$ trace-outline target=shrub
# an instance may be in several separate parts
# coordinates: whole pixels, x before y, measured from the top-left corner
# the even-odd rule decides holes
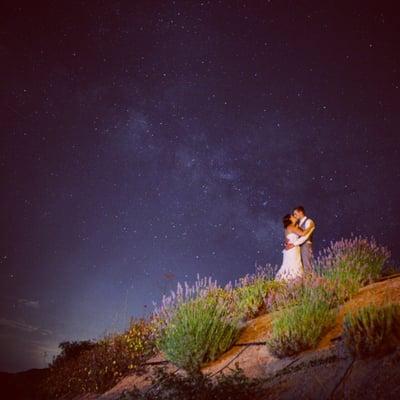
[[[55,367],[64,363],[78,358],[82,353],[86,351],[91,350],[96,346],[96,343],[91,340],[84,340],[82,341],[67,341],[59,343],[59,347],[61,350],[60,354],[54,359],[52,366]]]
[[[364,238],[360,236],[341,240],[336,242],[332,242],[329,246],[322,251],[316,261],[316,269],[322,275],[333,270],[339,271],[343,270],[352,271],[357,278],[357,284],[364,285],[372,282],[380,277],[386,262],[390,256],[389,250],[385,247],[377,245],[375,238]]]
[[[153,302],[154,309],[152,315],[153,320],[157,329],[157,336],[162,336],[164,331],[174,317],[178,308],[182,305],[195,299],[207,296],[209,292],[215,293],[217,289],[220,289],[216,281],[213,281],[211,277],[200,278],[199,274],[197,274],[197,279],[193,285],[189,286],[185,281],[183,286],[178,282],[176,291],[171,291],[170,296],[163,295],[161,305],[159,306]],[[231,290],[231,285],[227,286],[227,292]]]
[[[326,271],[323,276],[329,281],[334,289],[332,292],[336,299],[338,304],[342,304],[350,299],[358,292],[362,285],[361,283],[362,279],[359,272],[356,268],[346,266],[341,267],[343,268],[338,268]]]
[[[264,279],[265,278],[256,278],[250,283],[237,287],[234,292],[234,300],[236,305],[237,311],[247,318],[253,318],[259,315],[263,312],[267,311],[267,308],[265,300],[272,297],[272,295],[278,293],[283,287],[282,283],[277,281]]]
[[[345,315],[344,324],[344,336],[346,344],[352,354],[359,357],[363,357],[374,354],[385,353],[393,349],[400,341],[400,304],[390,304],[380,307],[373,305],[366,306],[353,313],[349,313]]]
[[[383,273],[384,268],[386,261],[390,258],[390,253],[384,246],[378,246],[374,238],[369,239],[360,237],[354,237],[334,242],[322,251],[316,261],[316,270],[319,275],[324,278],[333,289],[332,292],[338,304],[341,304],[348,300],[358,292],[361,287],[377,280]]]
[[[67,395],[75,395],[92,392],[102,393],[113,386],[125,375],[133,371],[138,371],[146,360],[154,354],[155,344],[153,337],[154,327],[146,320],[132,320],[129,328],[124,333],[109,335],[95,342],[90,341],[74,342],[63,342],[59,346],[63,351],[50,363],[48,376],[41,386],[41,391],[46,399],[55,399]]]
[[[219,294],[215,295],[211,292],[208,296],[198,298],[182,304],[177,308],[175,313],[164,330],[162,335],[158,341],[158,346],[164,353],[167,359],[176,365],[190,372],[198,372],[202,363],[214,360],[221,354],[231,347],[238,335],[240,328],[239,317],[230,313],[229,304]]]
[[[118,400],[218,400],[222,399],[237,400],[256,400],[265,398],[265,389],[262,388],[262,380],[257,378],[249,378],[244,374],[242,369],[236,364],[235,368],[232,373],[228,375],[220,374],[214,379],[209,375],[195,374],[197,375],[184,375],[169,373],[162,368],[157,368],[152,379],[152,385],[149,391],[143,392],[136,390],[124,393]]]
[[[178,282],[177,287],[175,291],[171,291],[170,295],[164,295],[160,305],[154,304],[153,318],[156,322],[159,337],[163,335],[162,334],[176,313],[177,309],[183,304],[199,298],[207,297],[211,292],[213,296],[218,296],[227,300],[226,304],[232,313],[241,313],[248,318],[252,318],[266,308],[264,298],[280,287],[280,283],[274,281],[274,268],[268,264],[265,266],[260,266],[256,265],[256,269],[254,273],[246,275],[233,283],[231,281],[223,287],[219,286],[216,281],[209,277],[200,278],[199,273],[194,284],[190,285],[186,282],[182,284]]]
[[[304,282],[302,278],[297,278],[289,281],[278,281],[279,285],[273,290],[269,291],[264,299],[265,308],[267,312],[271,312],[276,311],[298,304],[300,298],[302,293]]]
[[[289,307],[279,311],[272,321],[272,331],[270,336],[267,340],[267,345],[271,353],[279,357],[291,356],[309,348],[315,348],[320,338],[325,331],[333,325],[336,313],[324,297],[324,292],[306,290],[303,294],[298,303]]]
[[[343,303],[343,296],[340,291],[344,289],[343,288],[338,280],[330,279],[325,276],[310,275],[303,281],[303,285],[300,290],[300,298],[303,299],[304,297],[313,298],[319,299],[327,303],[330,309],[334,309],[338,306]]]
[[[302,278],[298,278],[285,282],[279,282],[280,285],[276,287],[276,289],[270,291],[265,299],[266,308],[268,312],[278,311],[284,309],[292,307],[299,304],[308,297],[317,298],[324,300],[328,303],[330,308],[334,308],[337,303],[334,296],[335,288],[332,284],[332,282],[324,278],[314,274],[305,276]]]

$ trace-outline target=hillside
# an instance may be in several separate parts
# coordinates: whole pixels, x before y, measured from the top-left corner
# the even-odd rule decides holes
[[[316,350],[305,351],[297,356],[279,359],[271,355],[263,343],[270,332],[271,314],[263,315],[248,322],[235,346],[215,361],[205,366],[201,371],[209,374],[230,373],[230,369],[237,362],[248,377],[270,377],[269,382],[265,385],[266,399],[284,399],[303,398],[314,399],[337,398],[366,399],[400,399],[400,347],[394,352],[383,357],[355,361],[345,349],[341,335],[343,318],[346,312],[355,310],[369,303],[382,305],[388,294],[393,302],[400,303],[400,274],[383,278],[378,282],[364,287],[349,301],[341,306],[334,327],[322,337]],[[132,375],[124,378],[112,389],[101,395],[88,395],[78,397],[74,400],[117,400],[125,390],[130,391],[136,386],[145,390],[149,385],[148,379],[151,375],[153,366],[149,366],[146,374],[141,376]],[[151,363],[163,363],[164,359],[161,354],[151,360]],[[165,368],[176,373],[181,373],[173,366],[165,361]]]
[[[296,398],[319,399],[396,399],[400,398],[400,346],[388,355],[355,360],[347,350],[342,335],[343,320],[346,313],[369,304],[384,305],[389,298],[393,303],[400,304],[400,273],[381,278],[376,282],[360,289],[351,300],[341,305],[333,327],[322,336],[315,350],[304,351],[296,356],[279,359],[270,353],[265,343],[271,331],[271,323],[274,313],[265,314],[248,321],[235,345],[216,360],[203,366],[202,372],[214,376],[221,374],[229,375],[237,362],[248,378],[264,378],[265,399],[292,399]],[[147,362],[145,373],[140,375],[131,374],[121,379],[119,383],[103,394],[88,394],[76,397],[73,400],[118,400],[136,387],[146,392],[150,385],[150,379],[154,374],[154,368],[161,366],[167,371],[177,374],[184,374],[184,372],[165,360],[160,352]],[[46,374],[47,369],[26,371],[14,374],[0,373],[0,381],[3,397],[12,399],[39,400],[35,387]]]

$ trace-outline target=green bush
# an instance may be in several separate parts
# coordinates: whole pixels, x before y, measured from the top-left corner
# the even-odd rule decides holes
[[[276,293],[282,286],[281,282],[260,278],[253,281],[253,282],[247,285],[236,288],[234,292],[235,303],[238,312],[242,314],[247,318],[253,318],[266,311],[266,304],[265,300],[270,297],[273,292]]]
[[[278,285],[268,292],[264,300],[265,308],[267,312],[275,312],[292,306],[298,304],[301,298],[304,286],[304,280],[296,278],[287,282],[283,281],[278,282],[277,281]]]
[[[213,360],[230,348],[238,336],[240,329],[240,324],[239,317],[231,313],[230,309],[230,305],[222,296],[210,294],[181,304],[177,309],[162,334],[158,341],[158,348],[163,351],[167,359],[176,365],[190,372],[198,372],[202,364]]]
[[[375,354],[385,353],[391,350],[400,343],[400,304],[390,304],[380,307],[373,305],[366,306],[353,313],[349,313],[345,315],[344,324],[344,336],[346,345],[352,354],[359,357],[364,357]]]
[[[330,276],[326,276],[310,275],[303,280],[303,285],[298,290],[297,303],[304,301],[305,298],[315,298],[326,302],[332,310],[347,301],[347,300],[356,293],[355,287],[359,287],[358,285],[354,286],[350,279],[351,274],[346,274],[342,271],[332,270]]]
[[[316,268],[323,275],[327,272],[334,270],[347,270],[354,274],[352,278],[356,277],[359,285],[364,285],[373,282],[381,276],[387,261],[390,257],[390,252],[386,247],[378,245],[374,238],[367,239],[360,236],[342,240],[332,243],[322,251],[316,261]]]
[[[84,340],[82,341],[67,341],[59,343],[59,347],[61,350],[60,354],[54,359],[52,366],[55,367],[60,366],[64,363],[77,359],[80,355],[86,351],[92,350],[97,344],[91,340]]]
[[[388,249],[377,244],[374,238],[353,237],[349,239],[345,239],[332,243],[322,251],[316,261],[316,270],[319,276],[325,280],[326,285],[330,287],[337,304],[342,304],[354,296],[362,286],[376,281],[383,273],[385,265],[390,256]]]
[[[54,400],[67,395],[72,396],[87,393],[101,393],[112,387],[124,376],[134,371],[138,371],[146,360],[154,354],[155,344],[153,337],[154,328],[150,322],[143,320],[131,321],[130,327],[123,334],[111,334],[95,342],[90,341],[74,342],[62,342],[59,346],[62,350],[49,366],[49,374],[40,387],[43,398]]]
[[[324,277],[331,286],[333,288],[332,293],[335,297],[338,305],[344,303],[353,297],[359,290],[362,286],[362,278],[358,269],[354,268],[345,265],[340,268],[339,267],[325,272]]]
[[[310,348],[315,348],[319,340],[324,332],[333,325],[335,319],[336,311],[332,309],[330,303],[325,300],[318,291],[314,292],[315,295],[311,295],[312,291],[308,291],[303,294],[301,299],[296,305],[280,310],[272,320],[272,331],[270,336],[267,340],[267,345],[271,353],[280,358],[293,355]]]

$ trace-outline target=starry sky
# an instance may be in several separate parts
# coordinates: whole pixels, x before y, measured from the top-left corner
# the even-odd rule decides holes
[[[400,263],[398,242],[400,183],[400,43],[394,6],[390,2],[274,1],[72,1],[15,2],[0,12],[0,134],[1,202],[0,278],[0,369],[11,372],[48,365],[62,340],[96,339],[107,333],[125,329],[131,317],[143,316],[179,281],[193,282],[197,274],[214,277],[222,284],[254,271],[254,265],[280,265],[283,235],[282,216],[301,203],[316,223],[315,252],[334,240],[354,234],[372,236],[392,250],[392,264]]]

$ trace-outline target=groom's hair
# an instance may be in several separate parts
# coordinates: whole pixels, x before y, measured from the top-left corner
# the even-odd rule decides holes
[[[303,206],[299,206],[295,207],[293,211],[297,211],[302,212],[305,216],[305,210]]]

